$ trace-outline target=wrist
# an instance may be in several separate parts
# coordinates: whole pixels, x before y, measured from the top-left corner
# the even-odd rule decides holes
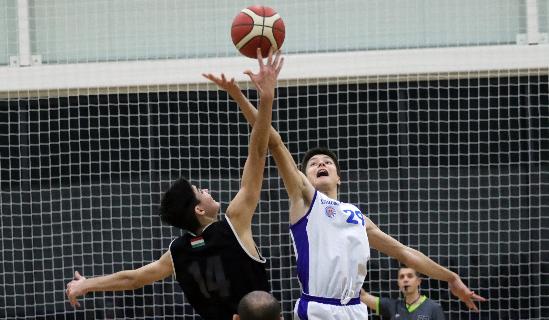
[[[261,92],[260,99],[264,101],[268,101],[270,102],[274,100],[274,89],[272,92],[266,91]]]
[[[458,281],[460,279],[459,275],[458,275],[454,272],[450,272],[450,274],[447,280],[448,283],[452,283]]]
[[[243,95],[242,90],[241,92],[240,88],[236,87],[237,88],[231,88],[226,90],[228,94],[232,97],[238,97],[239,95]]]

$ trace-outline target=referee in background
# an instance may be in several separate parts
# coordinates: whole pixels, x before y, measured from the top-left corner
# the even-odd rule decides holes
[[[372,310],[375,311],[377,315],[381,315],[385,319],[408,320],[446,320],[445,316],[441,306],[436,302],[423,295],[420,294],[419,289],[421,282],[421,278],[418,272],[411,268],[405,267],[401,267],[398,272],[398,285],[401,292],[403,293],[404,299],[394,299],[374,296],[361,289],[360,301],[364,303]]]

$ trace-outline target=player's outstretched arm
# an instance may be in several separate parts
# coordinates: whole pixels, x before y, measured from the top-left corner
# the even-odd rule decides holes
[[[85,278],[76,270],[74,279],[66,285],[66,294],[72,307],[79,307],[78,297],[85,295],[89,292],[102,291],[115,291],[134,290],[157,281],[164,279],[173,273],[171,257],[169,249],[160,259],[138,269],[134,270],[121,271],[110,275],[92,278]]]
[[[284,144],[278,132],[271,126],[269,134],[269,148],[277,165],[279,173],[282,178],[289,197],[291,202],[290,219],[291,224],[298,221],[304,213],[303,207],[308,207],[314,194],[314,188],[302,173],[298,169],[292,156]],[[259,113],[256,109],[244,95],[232,77],[229,81],[222,73],[220,77],[211,74],[203,74],[203,76],[213,82],[220,88],[226,91],[239,106],[246,120],[254,127]],[[280,61],[281,68],[284,60],[281,56]]]
[[[478,310],[475,301],[487,301],[484,298],[476,294],[465,285],[457,274],[443,267],[420,252],[404,245],[382,231],[367,217],[366,230],[368,236],[369,242],[372,247],[400,261],[400,262],[413,269],[432,278],[448,282],[450,291],[468,306],[469,309]]]
[[[255,74],[250,71],[246,72],[256,87],[260,95],[260,103],[259,112],[257,120],[258,125],[252,128],[248,151],[248,156],[243,171],[240,190],[231,202],[227,210],[227,214],[231,220],[238,234],[242,237],[244,233],[251,233],[251,225],[253,214],[259,201],[263,179],[264,168],[272,116],[272,107],[277,79],[281,66],[280,54],[273,58],[272,52],[270,52],[265,64],[259,50],[258,50],[259,73]]]
[[[370,294],[363,289],[361,289],[360,296],[360,300],[361,302],[366,304],[370,309],[377,313],[378,313],[379,303],[379,298]]]

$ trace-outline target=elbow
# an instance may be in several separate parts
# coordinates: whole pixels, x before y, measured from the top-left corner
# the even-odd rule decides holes
[[[246,192],[246,196],[244,201],[251,204],[255,203],[256,205],[253,209],[255,212],[255,209],[260,198],[261,192],[261,187],[260,185],[258,189],[254,189],[248,188],[248,190]]]
[[[409,259],[411,258],[404,254],[397,258],[397,259],[402,265],[412,267],[413,265],[413,259]]]
[[[395,256],[396,259],[402,264],[409,267],[413,267],[415,264],[416,259],[415,250],[412,249],[404,246],[402,246]]]
[[[129,283],[130,290],[135,290],[143,287],[144,285],[140,283],[140,282],[135,279],[132,279]]]
[[[242,185],[240,190],[237,195],[239,199],[238,202],[245,204],[247,204],[243,207],[247,207],[251,208],[250,204],[254,204],[253,211],[256,208],[261,194],[261,183],[254,187],[255,183],[248,183]],[[242,214],[244,210],[240,209],[236,211],[230,204],[226,211],[226,214],[228,214],[230,210],[230,215],[233,216]],[[238,206],[241,207],[243,206]]]

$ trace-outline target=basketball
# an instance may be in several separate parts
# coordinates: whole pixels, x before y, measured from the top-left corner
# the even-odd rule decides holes
[[[231,29],[231,34],[232,40],[236,48],[245,56],[256,59],[257,55],[257,48],[261,48],[261,52],[263,57],[267,56],[271,47],[276,50],[280,49],[283,43],[285,36],[285,26],[282,19],[274,9],[264,6],[251,6],[244,9],[234,18]]]

